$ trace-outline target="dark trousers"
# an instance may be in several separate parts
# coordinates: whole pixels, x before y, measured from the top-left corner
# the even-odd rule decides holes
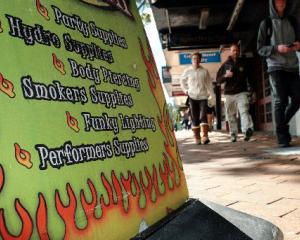
[[[274,113],[275,117],[276,129],[278,143],[285,143],[290,141],[289,122],[298,110],[300,106],[300,81],[299,72],[288,72],[280,70],[281,71],[275,71],[270,73],[270,82],[274,104]]]
[[[200,123],[207,123],[207,99],[203,100],[196,100],[189,98],[189,105],[191,113],[192,123],[194,127],[199,127]]]

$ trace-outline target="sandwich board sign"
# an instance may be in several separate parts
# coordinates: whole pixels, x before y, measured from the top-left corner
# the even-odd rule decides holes
[[[0,100],[1,104],[0,129],[0,239],[129,239],[147,226],[152,225],[185,202],[188,197],[186,182],[171,122],[153,57],[134,1],[116,0],[99,1],[95,0],[69,0],[59,1],[37,0],[0,0]]]

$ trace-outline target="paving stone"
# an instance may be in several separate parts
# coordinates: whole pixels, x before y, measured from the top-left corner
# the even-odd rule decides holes
[[[296,218],[300,219],[300,204],[298,209],[297,207],[297,210],[290,214],[290,216]],[[299,232],[299,238],[300,236],[300,230]]]
[[[230,143],[228,134],[221,132],[213,132],[209,135],[213,144],[197,146],[193,144],[192,135],[191,131],[176,132],[180,154],[181,153],[190,194],[191,197],[208,200],[262,218],[271,222],[278,226],[283,232],[286,240],[300,240],[300,155],[286,156],[275,155],[270,152],[265,152],[266,149],[275,149],[276,145],[276,141],[272,136],[262,133],[255,133],[255,140],[248,142],[242,142],[240,138],[237,143]],[[293,138],[293,145],[300,146],[300,138]]]

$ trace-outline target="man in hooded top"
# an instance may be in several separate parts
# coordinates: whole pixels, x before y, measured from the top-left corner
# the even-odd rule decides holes
[[[277,140],[280,147],[286,147],[290,146],[291,138],[289,131],[289,122],[298,110],[300,106],[300,89],[299,64],[296,52],[300,50],[300,30],[296,19],[291,18],[289,11],[289,4],[294,1],[280,0],[270,0],[270,17],[261,22],[259,29],[257,43],[258,54],[266,58],[272,94],[274,101],[274,112],[276,127]]]

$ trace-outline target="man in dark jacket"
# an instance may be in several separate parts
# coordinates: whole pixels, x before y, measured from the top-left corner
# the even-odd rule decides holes
[[[267,58],[268,71],[270,78],[270,82],[274,103],[276,130],[279,147],[289,147],[291,140],[291,136],[289,132],[289,122],[294,115],[298,110],[300,106],[300,90],[299,67],[298,59],[295,52],[300,50],[300,38],[299,34],[300,30],[296,25],[297,21],[292,21],[292,19],[289,15],[288,3],[292,3],[294,1],[280,0],[270,0],[270,18],[261,22],[258,35],[257,43],[258,53],[262,56]]]
[[[241,125],[242,131],[245,135],[244,140],[248,142],[253,133],[253,122],[250,114],[249,113],[249,95],[248,88],[250,88],[250,82],[248,78],[249,75],[247,65],[243,59],[239,57],[240,53],[239,45],[233,44],[230,49],[230,55],[228,59],[223,64],[219,70],[217,74],[217,82],[221,83],[225,83],[224,89],[225,101],[225,109],[231,135],[231,141],[236,143],[238,130],[238,125],[236,116],[238,111],[240,115],[241,119]]]

